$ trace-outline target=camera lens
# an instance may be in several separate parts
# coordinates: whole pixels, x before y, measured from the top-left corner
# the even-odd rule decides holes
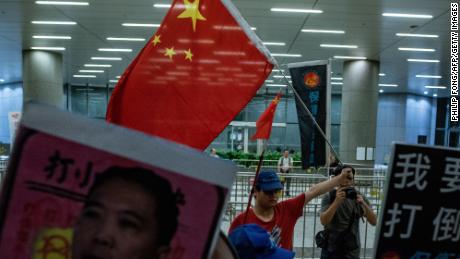
[[[355,200],[357,198],[357,194],[356,190],[352,187],[349,187],[344,190],[346,195],[346,198],[353,200]]]

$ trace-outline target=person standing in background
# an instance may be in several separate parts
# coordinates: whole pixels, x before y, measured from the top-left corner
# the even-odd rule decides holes
[[[281,173],[287,174],[291,172],[293,167],[293,161],[292,157],[289,156],[289,151],[284,149],[283,156],[279,158],[278,163],[278,172]],[[286,177],[285,183],[286,191],[286,196],[290,196],[290,190],[291,178],[287,177]]]

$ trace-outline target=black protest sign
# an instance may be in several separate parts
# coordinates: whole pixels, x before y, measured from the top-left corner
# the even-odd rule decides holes
[[[455,258],[460,258],[460,150],[418,145],[394,144],[391,162],[388,169],[386,192],[376,237],[375,254],[374,258],[424,258],[428,259]]]

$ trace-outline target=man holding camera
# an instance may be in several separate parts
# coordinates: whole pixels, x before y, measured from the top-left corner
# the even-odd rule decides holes
[[[358,259],[360,251],[359,219],[364,216],[371,225],[375,225],[377,220],[368,200],[353,187],[354,181],[355,169],[348,165],[338,165],[333,173],[334,177],[344,172],[351,172],[348,179],[340,184],[337,189],[325,194],[322,199],[320,221],[325,226],[326,236],[326,245],[322,248],[321,259]]]

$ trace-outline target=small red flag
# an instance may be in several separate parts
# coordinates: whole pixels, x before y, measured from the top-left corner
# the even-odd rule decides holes
[[[268,107],[264,112],[259,118],[256,123],[256,132],[251,138],[252,140],[259,139],[269,139],[271,133],[272,125],[276,108],[280,100],[282,94],[281,92],[277,94],[277,95],[272,101]]]
[[[108,121],[194,147],[200,149],[205,149],[215,138],[247,104],[256,93],[272,70],[274,62],[269,53],[229,0],[175,0],[159,28],[121,77],[110,99],[106,117]]]

